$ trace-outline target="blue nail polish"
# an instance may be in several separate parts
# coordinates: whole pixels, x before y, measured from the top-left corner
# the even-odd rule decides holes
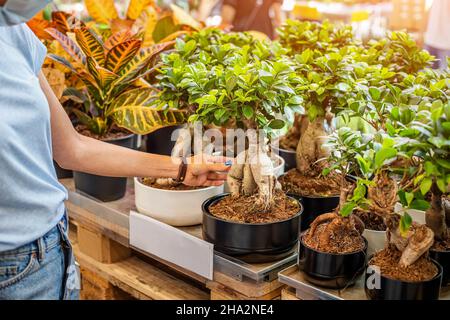
[[[231,166],[232,165],[232,161],[230,160],[229,160],[225,162],[226,167],[227,166]]]

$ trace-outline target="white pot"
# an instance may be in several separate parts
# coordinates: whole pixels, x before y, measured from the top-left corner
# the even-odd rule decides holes
[[[143,214],[170,225],[175,226],[187,226],[200,224],[202,221],[202,210],[201,206],[204,201],[213,196],[223,193],[224,187],[211,187],[193,190],[184,190],[180,191],[159,189],[147,186],[140,182],[138,178],[134,178],[135,192],[135,203],[138,211]]]
[[[363,236],[367,239],[368,243],[367,254],[368,257],[375,253],[376,252],[385,248],[386,242],[386,231],[377,231],[366,229],[365,229],[363,233]]]
[[[285,160],[280,156],[276,154],[273,154],[271,157],[274,164],[274,173],[277,178],[284,174],[285,170],[284,171],[285,165]],[[278,166],[277,164],[278,162]]]
[[[412,217],[413,221],[419,224],[426,224],[425,211],[418,210],[414,209],[407,209],[406,212]],[[402,214],[403,210],[403,205],[402,207],[401,203],[397,202],[394,208],[394,211],[400,214]]]
[[[271,157],[274,164],[274,173],[277,178],[284,174],[285,170],[284,171],[285,165],[285,160],[280,156],[276,154],[272,154],[272,156]],[[224,192],[230,192],[230,190],[227,182],[225,182],[224,187]]]

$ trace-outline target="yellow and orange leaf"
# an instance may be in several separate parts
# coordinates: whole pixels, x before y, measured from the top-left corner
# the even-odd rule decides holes
[[[124,42],[128,40],[132,37],[132,32],[129,30],[124,30],[114,34],[106,40],[104,44],[104,48],[107,50],[110,50],[115,46],[120,43]]]
[[[118,14],[114,4],[114,0],[85,0],[85,5],[87,10],[89,14],[96,22],[108,24],[112,20],[118,18]]]
[[[140,30],[144,31],[144,42],[143,47],[147,47],[154,44],[153,33],[158,20],[158,14],[154,7],[150,6],[143,10],[140,16],[136,20],[133,26],[133,30],[139,31]]]
[[[37,14],[37,15],[27,22],[28,27],[32,30],[37,37],[42,40],[53,40],[53,37],[44,30],[52,27],[52,23],[49,21],[42,18],[42,12],[41,14]]]
[[[106,60],[105,67],[112,72],[118,74],[120,71],[137,53],[140,50],[142,41],[134,39],[133,40],[129,40],[119,44],[115,46],[108,52]]]
[[[97,83],[99,88],[103,89],[104,88],[106,89],[113,81],[117,79],[118,76],[112,72],[106,69],[101,66],[93,59],[89,57],[87,57],[87,63],[88,69],[91,74],[95,79]]]
[[[55,28],[59,31],[65,34],[65,33],[70,32],[74,29],[76,28],[80,28],[84,26],[84,23],[80,20],[76,18],[72,15],[68,13],[61,11],[56,11],[52,12],[52,20]]]
[[[198,30],[202,29],[202,24],[196,20],[190,15],[181,8],[173,4],[170,5],[170,6],[173,13],[173,17],[175,24],[188,26],[194,29],[194,30]]]
[[[153,0],[130,0],[130,2],[128,6],[127,14],[126,15],[128,19],[136,20],[147,7],[154,7],[155,5],[155,1]]]
[[[69,36],[65,35],[59,31],[54,28],[49,28],[45,30],[49,34],[57,41],[60,43],[60,44],[64,49],[71,57],[74,61],[80,64],[84,65],[85,63],[85,56],[77,45]]]
[[[76,40],[78,44],[86,56],[92,58],[96,60],[99,65],[104,65],[105,61],[105,51],[102,43],[100,39],[92,32],[88,28],[84,27],[83,28],[75,29],[75,34]]]

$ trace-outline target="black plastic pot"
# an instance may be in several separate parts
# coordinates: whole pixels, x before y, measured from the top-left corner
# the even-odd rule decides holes
[[[353,285],[359,276],[364,272],[365,268],[367,245],[367,240],[364,238],[365,244],[363,249],[357,252],[342,254],[336,254],[317,251],[305,245],[303,241],[303,233],[300,240],[299,253],[299,258],[298,263],[299,267],[304,273],[306,280],[316,285],[328,288],[339,289]]]
[[[441,265],[443,270],[442,282],[442,286],[445,286],[450,285],[450,251],[438,251],[430,249],[430,257]]]
[[[67,170],[60,167],[56,161],[53,161],[54,166],[55,168],[56,174],[58,179],[62,179],[71,178],[73,177],[73,171],[71,170]]]
[[[440,290],[442,279],[442,268],[436,261],[432,260],[432,262],[438,267],[438,274],[433,278],[431,280],[419,282],[408,282],[390,279],[380,274],[375,274],[373,270],[367,269],[365,277],[365,290],[367,298],[373,300],[435,300],[439,299]],[[379,277],[379,288],[369,288],[368,286],[374,283],[369,277]]]
[[[303,210],[300,202],[300,211],[294,216],[286,220],[277,222],[256,224],[242,223],[224,220],[213,216],[209,211],[209,207],[223,198],[230,195],[225,193],[210,198],[204,202],[202,206],[203,212],[203,238],[207,241],[214,244],[215,250],[238,258],[249,263],[261,263],[279,260],[289,255],[295,251],[295,247],[298,241],[300,221]]]
[[[157,130],[151,133],[146,136],[146,152],[151,153],[165,155],[171,155],[171,153],[176,141],[172,141],[172,133],[176,130],[183,127],[181,126],[172,126],[168,127],[165,127]]]
[[[273,145],[271,147],[273,152],[280,155],[285,161],[285,172],[289,171],[291,169],[296,168],[296,151],[287,150],[287,149],[278,148]]]
[[[301,227],[301,231],[307,230],[312,222],[320,215],[326,213],[332,212],[339,204],[339,196],[322,197],[306,196],[298,196],[304,208],[304,215],[302,216]]]
[[[101,201],[106,202],[117,200],[121,198],[125,195],[126,190],[127,178],[106,177],[80,172],[74,171],[74,178],[76,190],[91,197],[95,198]],[[131,134],[117,139],[105,141],[106,142],[133,149],[135,142],[134,134]]]

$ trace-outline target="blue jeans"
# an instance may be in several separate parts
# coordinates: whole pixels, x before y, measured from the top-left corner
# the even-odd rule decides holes
[[[426,44],[426,48],[429,52],[431,54],[435,56],[437,60],[433,63],[433,68],[436,69],[444,69],[447,67],[447,63],[446,58],[450,56],[450,50],[444,50],[440,49],[427,45]]]
[[[79,274],[73,257],[72,248],[68,239],[67,230],[68,226],[66,216],[54,228],[41,238],[31,243],[14,250],[4,252],[0,252],[0,300],[36,299],[39,300],[75,300],[79,298],[79,291],[80,287]]]

